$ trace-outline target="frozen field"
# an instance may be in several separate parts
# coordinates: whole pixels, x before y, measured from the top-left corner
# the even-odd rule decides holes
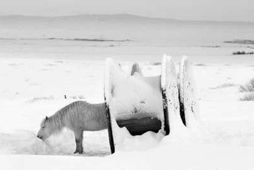
[[[230,55],[235,51],[253,51],[254,45],[225,44],[221,40],[214,43],[199,43],[175,45],[163,42],[149,43],[145,41],[115,42],[91,42],[33,39],[14,39],[8,33],[9,39],[4,38],[0,39],[0,152],[0,166],[4,169],[112,169],[223,169],[253,169],[254,145],[254,101],[241,101],[242,93],[239,92],[239,87],[254,77],[254,62],[253,55]],[[134,61],[139,61],[146,76],[160,74],[160,61],[163,54],[172,55],[177,64],[182,55],[188,55],[193,64],[194,76],[196,80],[201,121],[200,130],[190,131],[186,135],[180,134],[173,136],[154,138],[152,133],[146,134],[144,138],[136,138],[132,145],[125,146],[128,150],[123,150],[110,156],[107,131],[89,132],[84,132],[84,155],[73,155],[75,147],[74,136],[69,130],[64,130],[61,134],[53,136],[45,143],[35,137],[41,121],[46,115],[51,115],[64,106],[76,100],[85,100],[92,103],[103,103],[104,61],[106,57],[111,57],[121,62],[126,71],[130,71],[130,67]],[[229,35],[225,40],[231,40],[235,38]],[[239,38],[245,38],[251,33],[244,34]],[[0,35],[5,35],[3,30]],[[126,35],[119,38],[125,39]]]
[[[202,127],[206,132],[197,139],[189,137],[183,139],[179,138],[176,142],[171,142],[169,137],[163,139],[162,144],[150,143],[146,145],[139,151],[134,151],[139,146],[134,146],[133,151],[121,152],[109,157],[103,157],[109,155],[109,145],[106,131],[85,133],[84,141],[85,153],[78,157],[73,157],[73,152],[75,148],[73,134],[67,130],[62,133],[49,139],[46,144],[35,138],[40,122],[44,116],[52,114],[60,108],[73,101],[80,100],[86,100],[93,103],[103,102],[103,88],[104,60],[71,59],[47,58],[0,58],[1,106],[0,111],[1,115],[0,124],[0,154],[20,154],[18,155],[2,155],[0,159],[7,167],[17,169],[21,166],[25,169],[41,164],[40,167],[48,167],[50,161],[50,168],[80,168],[92,166],[96,160],[102,163],[93,168],[107,166],[112,169],[114,164],[119,164],[119,168],[138,169],[142,167],[151,168],[167,166],[171,168],[171,163],[177,169],[190,168],[178,162],[185,158],[189,165],[195,169],[201,168],[212,169],[237,169],[245,165],[245,169],[253,169],[250,159],[254,156],[254,119],[253,112],[254,106],[252,101],[240,101],[239,85],[243,84],[254,76],[254,68],[250,62],[242,65],[222,64],[198,64],[194,65],[195,76],[198,88],[200,107],[200,113],[202,120]],[[142,66],[146,75],[155,75],[159,73],[160,66],[148,61],[142,61]],[[127,71],[133,62],[123,61],[121,61]],[[64,157],[28,156],[28,155],[67,155]],[[124,161],[126,157],[131,157],[129,161],[133,161],[133,165]],[[100,156],[95,158],[87,158],[90,156]],[[136,160],[140,155],[142,159]],[[63,99],[65,94],[68,99]],[[145,150],[152,147],[152,150]],[[16,164],[11,163],[14,160]]]

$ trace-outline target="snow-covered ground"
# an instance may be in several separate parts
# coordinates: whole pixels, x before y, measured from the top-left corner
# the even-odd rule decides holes
[[[118,152],[110,157],[107,131],[95,132],[85,132],[84,142],[85,152],[82,156],[72,155],[75,146],[73,133],[67,130],[60,134],[51,138],[45,143],[36,138],[36,133],[39,128],[40,121],[47,115],[51,115],[60,108],[75,100],[86,100],[93,103],[103,102],[104,60],[67,59],[49,58],[42,59],[36,58],[6,58],[0,57],[0,80],[1,84],[0,95],[1,106],[0,133],[0,156],[1,164],[8,169],[25,169],[34,168],[65,169],[100,168],[105,167],[112,169],[137,169],[144,168],[148,169],[161,168],[186,169],[253,169],[251,159],[254,154],[254,119],[253,112],[254,106],[252,101],[240,101],[239,85],[244,83],[253,77],[254,69],[249,63],[245,65],[199,64],[194,65],[194,71],[199,93],[200,113],[202,121],[202,133],[195,138],[196,132],[193,136],[175,138],[171,140],[170,136],[154,141],[144,141],[133,144],[134,149],[128,152]],[[145,61],[141,62],[145,75],[156,75],[161,70],[159,65]],[[122,61],[124,67],[127,71],[133,62]],[[65,94],[68,99],[63,99]],[[8,155],[4,154],[19,154],[17,155]],[[49,155],[60,155],[58,156],[47,156]]]
[[[82,42],[72,41],[28,39],[24,40],[8,39],[0,39],[0,163],[1,169],[145,169],[253,169],[254,145],[254,106],[253,101],[240,101],[241,95],[238,87],[254,77],[254,60],[252,55],[244,55],[234,56],[230,54],[235,51],[251,51],[254,47],[253,45],[234,45],[224,44],[220,41],[219,46],[195,45],[162,45],[137,42]],[[139,61],[145,75],[152,76],[160,73],[160,61],[163,54],[172,55],[177,65],[182,55],[188,55],[193,62],[194,76],[196,80],[201,121],[199,129],[188,130],[182,134],[170,135],[166,137],[159,136],[152,133],[148,133],[141,137],[135,138],[114,155],[110,155],[107,131],[89,132],[84,132],[84,155],[74,155],[75,144],[72,132],[66,129],[60,134],[51,137],[45,143],[35,137],[42,119],[47,115],[51,115],[64,106],[76,100],[85,100],[92,103],[103,102],[104,72],[104,61],[107,56],[120,61],[124,69],[129,72],[133,61]],[[234,38],[229,36],[230,40]]]

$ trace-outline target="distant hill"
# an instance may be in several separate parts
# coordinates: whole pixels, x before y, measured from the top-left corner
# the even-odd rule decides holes
[[[235,39],[254,39],[254,23],[240,22],[228,22],[206,21],[188,21],[172,19],[158,18],[152,18],[126,14],[117,14],[115,15],[87,15],[65,16],[53,17],[31,16],[22,16],[18,15],[6,16],[0,16],[0,40],[15,39],[39,39],[62,40],[100,40],[96,42],[103,42],[107,40],[119,42],[127,40],[133,42],[160,42],[172,44],[180,43],[189,44],[193,44],[194,41],[197,44],[203,44],[207,42],[222,42]]]
[[[75,21],[79,20],[88,21],[111,21],[124,22],[128,21],[137,22],[154,22],[173,23],[187,23],[185,22],[194,23],[206,23],[223,24],[221,23],[228,24],[254,24],[254,23],[250,22],[222,21],[198,21],[186,20],[182,20],[167,18],[157,18],[147,17],[129,14],[122,14],[102,15],[98,14],[90,15],[86,14],[88,15],[83,15],[63,16],[48,17],[42,16],[30,16],[16,15],[12,15],[0,16],[0,20],[8,20],[12,21],[17,20],[23,21],[28,20],[32,20],[43,21],[47,20],[51,21],[62,20],[71,20]]]

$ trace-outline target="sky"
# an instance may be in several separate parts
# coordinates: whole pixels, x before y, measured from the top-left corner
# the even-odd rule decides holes
[[[0,15],[22,15],[45,16],[64,16],[69,15],[92,14],[114,14],[125,13],[153,17],[170,18],[186,20],[203,20],[226,21],[249,21],[254,22],[254,0],[0,0]]]

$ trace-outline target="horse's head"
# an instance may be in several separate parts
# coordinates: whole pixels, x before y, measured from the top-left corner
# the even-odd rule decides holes
[[[40,130],[38,132],[37,137],[43,140],[46,140],[52,133],[50,122],[48,117],[46,116],[47,117],[43,119],[40,126]]]

